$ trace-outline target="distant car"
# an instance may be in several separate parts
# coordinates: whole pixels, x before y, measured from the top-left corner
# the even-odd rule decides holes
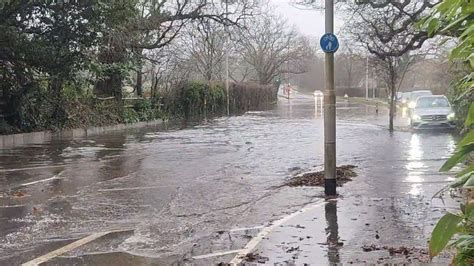
[[[433,95],[431,91],[429,90],[418,90],[416,91],[412,91],[410,94],[408,101],[408,107],[409,109],[413,109],[415,107],[416,103],[418,97],[427,96],[429,96]]]
[[[431,96],[423,96],[417,98],[415,106],[410,114],[410,123],[411,127],[415,129],[430,128],[455,128],[455,115],[448,100],[445,96],[441,95],[433,95]]]
[[[396,100],[399,101],[401,100],[403,93],[401,92],[397,92],[396,95]]]
[[[410,97],[411,92],[403,92],[401,95],[401,97],[399,101],[400,106],[403,107],[407,107]]]

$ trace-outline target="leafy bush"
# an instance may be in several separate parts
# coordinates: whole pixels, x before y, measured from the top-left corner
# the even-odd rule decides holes
[[[474,33],[474,11],[472,1],[456,0],[442,0],[434,9],[432,14],[424,20],[423,25],[428,32],[430,36],[441,35],[456,37],[458,41],[457,45],[451,50],[450,57],[451,61],[461,63],[467,70],[464,77],[460,78],[454,87],[452,98],[459,116],[466,116],[463,130],[467,132],[464,137],[457,145],[455,152],[442,167],[440,171],[448,171],[460,162],[467,162],[465,169],[456,175],[456,180],[448,187],[453,188],[462,188],[472,192],[474,185],[474,162],[470,157],[474,150],[474,92]],[[466,204],[461,204],[461,213],[447,213],[440,219],[433,230],[429,246],[431,258],[437,255],[447,246],[454,247],[457,252],[452,264],[459,265],[474,265],[474,201],[471,194]]]
[[[189,82],[182,87],[181,99],[176,100],[181,103],[176,106],[181,110],[175,110],[175,113],[183,112],[185,117],[199,116],[218,115],[226,114],[227,106],[227,93],[225,87],[222,83],[217,83]],[[276,100],[276,95],[272,86],[268,86],[251,83],[231,83],[229,87],[230,108],[230,112],[234,114],[239,114],[251,110],[260,110],[269,108]]]
[[[5,120],[0,118],[0,134],[12,134],[16,132],[15,128],[8,124]]]
[[[131,123],[154,120],[160,118],[196,118],[218,116],[226,114],[227,106],[227,95],[225,86],[221,83],[189,82],[175,89],[165,92],[161,92],[152,99],[127,99],[122,102],[118,102],[114,99],[101,99],[94,96],[86,83],[77,82],[65,85],[61,91],[60,95],[54,95],[48,88],[48,84],[37,84],[25,93],[21,95],[14,121],[9,121],[13,128],[2,127],[1,134],[14,131],[57,130],[68,128],[82,128],[92,126],[103,126],[121,123]],[[239,114],[249,110],[260,110],[268,108],[276,101],[273,87],[249,83],[231,83],[229,89],[230,99],[230,113]]]
[[[161,116],[160,115],[159,111],[154,107],[151,100],[147,99],[143,99],[138,101],[134,104],[133,110],[135,110],[137,114],[140,121],[148,121],[157,119]]]
[[[466,116],[469,105],[474,99],[474,18],[473,20],[474,12],[472,1],[456,0],[443,0],[434,8],[432,14],[422,21],[421,26],[427,30],[430,37],[437,35],[455,37],[457,40],[457,45],[450,51],[450,60],[463,66],[463,76],[458,79],[453,85],[449,93],[450,99],[454,104],[458,116],[463,120]]]
[[[123,118],[125,123],[135,123],[140,121],[140,117],[139,115],[134,109],[130,108],[125,108],[123,114]]]
[[[474,200],[468,199],[467,204],[461,204],[461,212],[456,214],[448,212],[438,221],[433,231],[429,245],[431,258],[437,255],[449,244],[448,243],[456,234],[457,238],[448,245],[457,249],[457,254],[454,259],[456,265],[474,265]],[[458,144],[454,154],[445,162],[440,171],[448,171],[458,164],[466,161],[467,157],[474,151],[474,129],[472,129],[474,125],[474,103],[471,103],[467,117],[464,126],[468,132]],[[449,185],[450,188],[462,188],[470,190],[474,189],[474,162],[471,160],[467,160],[468,164],[466,165],[465,169],[456,175],[456,180]]]
[[[252,83],[232,83],[230,92],[231,104],[231,111],[235,113],[239,113],[251,110],[263,110],[267,109],[277,101],[276,97],[275,88],[270,85],[263,85]]]
[[[35,86],[29,90],[18,99],[19,103],[18,107],[17,107],[14,119],[17,123],[18,128],[22,131],[42,130],[51,128],[53,125],[57,125],[56,118],[53,114],[53,108],[54,104],[52,96],[46,88],[42,86]]]

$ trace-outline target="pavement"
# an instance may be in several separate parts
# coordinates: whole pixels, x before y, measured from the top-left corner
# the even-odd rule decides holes
[[[0,150],[0,265],[18,265],[31,261],[51,265],[206,265],[221,263],[323,265],[346,264],[427,263],[427,240],[436,220],[447,210],[457,207],[457,198],[432,199],[433,195],[452,179],[452,174],[440,174],[437,170],[454,149],[457,136],[451,132],[411,131],[403,112],[399,112],[394,133],[387,132],[388,115],[382,108],[377,114],[373,106],[344,100],[337,103],[337,144],[338,164],[355,164],[358,177],[338,188],[339,198],[325,201],[322,187],[281,187],[290,178],[299,173],[321,169],[323,156],[323,136],[321,111],[311,96],[295,95],[292,100],[282,99],[274,109],[227,118],[221,118],[197,124],[169,124],[158,130],[154,128],[124,131],[81,139],[58,138],[47,143]],[[431,262],[446,265],[450,260],[449,253]]]

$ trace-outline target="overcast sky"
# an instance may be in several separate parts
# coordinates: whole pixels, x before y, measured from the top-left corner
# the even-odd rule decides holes
[[[320,37],[324,32],[324,11],[310,10],[305,10],[299,9],[291,5],[290,2],[292,0],[270,0],[271,5],[275,6],[276,13],[279,13],[288,19],[290,23],[296,26],[299,31],[305,35],[316,37]],[[338,28],[340,28],[342,23],[341,20],[336,18],[335,23],[336,33]]]

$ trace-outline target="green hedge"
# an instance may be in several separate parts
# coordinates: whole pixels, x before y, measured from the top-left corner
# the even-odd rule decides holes
[[[227,92],[223,83],[207,83],[194,81],[186,83],[176,90],[168,93],[161,93],[158,98],[166,113],[172,116],[179,116],[188,118],[208,116],[217,116],[227,114]],[[240,114],[250,110],[262,110],[270,108],[276,101],[276,95],[274,87],[269,85],[268,86],[251,83],[229,83],[230,107],[230,114]]]
[[[14,115],[7,121],[0,121],[0,134],[6,134],[44,130],[56,130],[68,128],[79,128],[110,125],[121,123],[131,123],[154,120],[160,118],[166,119],[173,118],[200,119],[206,117],[222,116],[227,114],[227,93],[223,83],[208,83],[193,81],[185,84],[167,93],[162,93],[153,99],[136,99],[118,102],[114,99],[101,100],[97,98],[87,91],[71,87],[65,88],[60,96],[55,96],[43,86],[39,86],[22,95],[15,103],[10,103],[15,106]],[[274,87],[248,83],[231,83],[229,87],[230,103],[230,114],[240,114],[250,110],[263,110],[268,108],[277,101]]]

